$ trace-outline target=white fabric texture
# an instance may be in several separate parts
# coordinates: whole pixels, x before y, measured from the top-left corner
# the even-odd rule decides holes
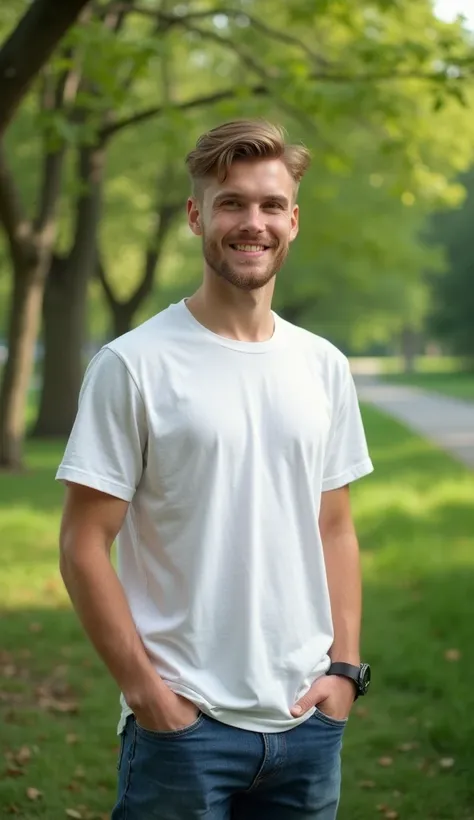
[[[83,383],[77,417],[56,478],[93,487],[131,503],[117,542],[118,571],[137,628],[157,672],[174,691],[192,700],[206,714],[239,728],[268,732],[288,730],[303,720],[290,715],[290,707],[328,667],[333,628],[318,517],[322,492],[343,486],[373,471],[347,358],[329,342],[275,316],[274,337],[262,343],[240,342],[213,334],[196,321],[183,300],[103,348],[90,363]],[[121,730],[129,710],[122,696]]]

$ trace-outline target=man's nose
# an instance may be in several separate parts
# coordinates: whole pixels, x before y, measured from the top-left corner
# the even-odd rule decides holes
[[[257,205],[248,207],[242,215],[241,229],[249,232],[258,233],[265,231],[265,224],[264,215]]]

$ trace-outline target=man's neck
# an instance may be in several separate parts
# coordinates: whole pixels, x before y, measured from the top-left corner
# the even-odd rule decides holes
[[[245,342],[263,342],[268,340],[274,335],[274,320],[271,308],[274,284],[270,283],[263,288],[251,292],[243,291],[225,282],[217,282],[210,286],[204,281],[202,286],[187,300],[186,305],[196,320],[205,327],[215,333],[224,337]]]

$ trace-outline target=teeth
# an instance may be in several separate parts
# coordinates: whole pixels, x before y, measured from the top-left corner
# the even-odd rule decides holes
[[[266,248],[263,245],[237,244],[234,246],[237,250],[251,252],[262,251]]]

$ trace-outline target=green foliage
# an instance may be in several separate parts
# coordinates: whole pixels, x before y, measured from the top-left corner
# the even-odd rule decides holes
[[[474,172],[472,168],[462,179],[466,187],[467,195],[463,203],[457,210],[435,214],[431,222],[431,236],[446,246],[448,263],[444,275],[433,279],[432,284],[434,295],[434,306],[431,316],[431,329],[456,352],[474,359],[474,274],[473,251],[474,193]]]
[[[301,0],[275,6],[272,0],[238,0],[224,14],[215,3],[199,0],[187,5],[149,0],[139,6],[149,14],[129,12],[117,33],[104,11],[71,30],[49,65],[48,74],[82,77],[75,94],[70,94],[61,110],[42,110],[38,102],[42,80],[27,99],[9,135],[8,145],[13,168],[30,215],[35,214],[42,151],[67,144],[69,151],[60,209],[58,249],[68,250],[78,189],[75,170],[77,147],[95,141],[100,130],[133,115],[160,107],[162,112],[126,128],[110,139],[100,243],[109,279],[120,299],[131,295],[139,281],[156,207],[164,197],[183,202],[183,217],[169,237],[157,277],[156,292],[136,317],[138,321],[195,285],[200,275],[199,247],[184,225],[184,203],[189,189],[182,160],[200,132],[222,120],[238,117],[264,116],[284,122],[294,140],[303,139],[312,149],[315,162],[301,190],[302,231],[279,282],[276,306],[290,309],[304,301],[299,318],[345,345],[361,346],[370,341],[390,338],[406,317],[418,325],[430,303],[422,273],[442,267],[442,251],[427,246],[420,237],[425,217],[435,209],[456,205],[463,191],[455,178],[472,160],[473,131],[472,46],[459,24],[447,24],[435,19],[429,0],[392,2],[359,0]],[[102,338],[110,327],[98,283],[92,282],[90,331]],[[228,98],[212,106],[182,109],[180,103],[219,91],[229,91]],[[172,183],[162,187],[164,169],[172,171]],[[265,85],[268,95],[253,95],[254,85]],[[0,263],[0,289],[6,277],[6,264]]]

